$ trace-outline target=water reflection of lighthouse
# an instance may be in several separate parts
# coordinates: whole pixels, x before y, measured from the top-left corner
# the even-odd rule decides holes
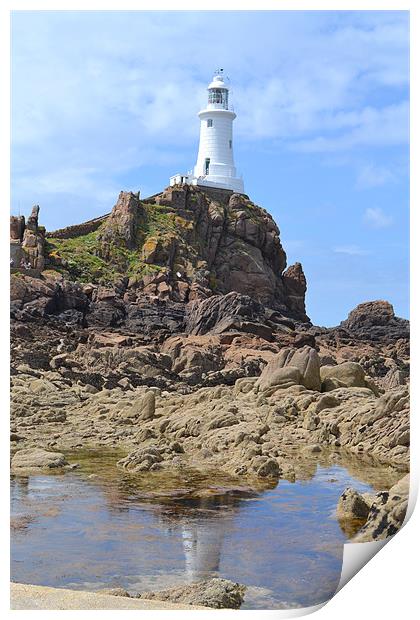
[[[183,582],[192,582],[222,575],[224,553],[236,531],[237,525],[237,518],[245,502],[257,498],[263,490],[259,491],[245,486],[234,487],[224,486],[225,480],[221,480],[217,486],[218,479],[213,478],[213,484],[208,484],[208,479],[196,481],[197,487],[190,489],[185,485],[177,489],[168,489],[168,495],[148,502],[143,502],[148,491],[138,490],[130,476],[118,480],[117,486],[109,485],[104,487],[105,494],[109,501],[109,509],[118,512],[139,508],[149,513],[161,534],[174,542],[178,554],[181,550],[184,560]],[[277,487],[277,481],[267,479],[264,483],[264,490]],[[181,567],[174,562],[173,569],[181,577],[179,571]],[[175,556],[171,556],[168,560],[172,562]]]
[[[218,573],[225,531],[228,527],[227,519],[219,517],[187,521],[182,526],[182,542],[184,551],[186,575],[187,579],[192,582],[198,580],[208,578]]]
[[[176,515],[172,513],[169,519],[173,522],[175,516],[177,523],[174,528],[181,532],[182,544],[185,560],[185,569],[187,581],[192,582],[218,575],[222,556],[225,539],[234,526],[234,517],[240,502],[240,497],[224,496],[199,498],[189,501],[188,505],[179,506]]]

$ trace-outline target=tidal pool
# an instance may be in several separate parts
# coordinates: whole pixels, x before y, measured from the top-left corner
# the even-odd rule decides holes
[[[343,546],[352,532],[342,530],[335,516],[336,501],[347,485],[364,492],[387,488],[402,475],[385,468],[360,463],[353,458],[346,461],[336,455],[301,462],[295,482],[281,480],[271,488],[263,488],[257,492],[225,476],[204,476],[198,473],[130,475],[115,468],[119,454],[90,452],[68,455],[71,462],[80,462],[80,469],[63,474],[13,476],[11,487],[12,540],[11,547],[11,577],[17,582],[94,591],[119,585],[132,593],[161,589],[214,576],[224,577],[247,585],[248,589],[242,609],[274,609],[314,605],[330,598],[338,585],[341,571]]]

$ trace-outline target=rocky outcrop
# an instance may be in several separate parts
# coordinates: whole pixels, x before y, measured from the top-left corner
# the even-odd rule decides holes
[[[162,338],[183,330],[186,314],[188,318],[187,332],[192,334],[219,333],[235,331],[253,334],[268,341],[273,340],[272,327],[288,317],[300,321],[308,321],[305,311],[306,280],[299,262],[285,271],[286,256],[281,244],[278,229],[270,215],[243,195],[220,192],[216,194],[190,186],[169,188],[146,203],[141,201],[138,194],[122,192],[109,216],[92,221],[93,228],[82,229],[79,238],[74,225],[68,236],[64,230],[57,238],[47,239],[47,264],[56,274],[55,290],[44,296],[37,295],[36,310],[31,307],[25,312],[26,300],[15,295],[14,300],[22,312],[13,315],[21,321],[34,315],[46,317],[69,310],[82,312],[82,316],[67,312],[64,320],[99,328],[123,326]],[[30,258],[32,266],[42,271],[44,267],[44,230],[38,224],[38,206],[28,220],[22,239],[22,247]],[[81,308],[60,309],[55,296],[63,296],[60,289],[72,286],[65,283],[80,279],[85,282],[90,275],[89,301]],[[21,234],[18,221],[12,220],[11,229],[15,237]],[[49,288],[51,276],[47,270],[40,281]]]
[[[248,296],[233,292],[224,295],[213,296],[202,301],[191,302],[187,311],[186,332],[193,335],[216,334],[231,331],[253,333],[268,340],[272,340],[272,330],[267,324],[264,306]]]
[[[14,241],[23,241],[23,237],[25,229],[25,216],[10,216],[10,239]]]
[[[153,257],[147,260],[170,268],[185,277],[190,288],[189,299],[208,297],[213,293],[226,294],[234,291],[302,320],[308,320],[304,308],[304,277],[298,268],[288,274],[286,290],[282,275],[286,266],[286,256],[280,241],[278,228],[268,213],[250,201],[248,197],[236,194],[215,197],[209,192],[188,186],[168,188],[155,199],[157,204],[171,208],[176,212],[178,229],[163,235],[154,236],[147,245],[147,257],[152,251]]]
[[[121,191],[119,195],[117,202],[109,216],[103,224],[98,235],[99,249],[100,255],[107,260],[115,258],[113,251],[113,246],[117,245],[130,250],[136,249],[138,244],[138,231],[140,222],[144,216],[139,198],[139,193],[125,192]]]
[[[287,308],[290,308],[293,316],[301,317],[301,320],[305,320],[306,315],[305,304],[305,297],[307,289],[307,283],[301,263],[298,262],[288,268],[283,274],[283,279],[285,290]]]
[[[169,601],[177,603],[187,603],[193,605],[200,605],[211,608],[218,609],[239,609],[243,601],[246,588],[246,586],[221,578],[214,578],[197,582],[188,585],[155,592],[145,592],[138,596],[143,599]]]
[[[359,337],[369,340],[379,340],[384,338],[396,340],[402,338],[409,339],[409,321],[395,316],[393,307],[388,301],[372,301],[363,303],[359,305],[349,313],[348,318],[340,324],[340,327],[350,331]]]
[[[385,539],[396,534],[403,524],[407,512],[409,493],[410,476],[408,474],[402,478],[387,491],[383,491],[371,496],[362,496],[353,489],[346,489],[340,497],[337,508],[337,515],[343,522],[352,521],[358,531],[353,537],[351,542],[359,543]],[[349,526],[345,522],[343,527]]]
[[[274,484],[278,477],[294,477],[296,461],[320,458],[324,451],[373,458],[406,471],[409,462],[408,323],[396,317],[387,302],[362,303],[338,328],[320,328],[308,324],[304,303],[306,281],[300,263],[288,268],[278,229],[269,214],[241,194],[207,192],[188,186],[171,188],[146,202],[133,193],[122,192],[111,214],[77,244],[77,236],[56,244],[54,253],[69,253],[36,279],[20,273],[12,276],[12,443],[21,449],[38,445],[47,451],[96,446],[124,449],[126,455],[118,464],[124,470],[152,474],[156,470],[190,467],[250,478],[253,484]],[[351,513],[358,501],[346,498],[342,511]],[[71,252],[83,262],[70,271]],[[34,231],[34,218],[29,225],[27,240]],[[75,274],[83,274],[83,283],[75,280]],[[13,234],[20,235],[17,222]]]
[[[38,225],[39,206],[35,205],[32,209],[31,215],[28,218],[26,224],[20,220],[16,234],[21,234],[23,225],[24,229],[22,239],[22,249],[26,259],[30,264],[32,268],[41,271],[44,269],[45,263],[45,228]],[[15,230],[15,226],[10,227]]]
[[[71,318],[67,311],[75,311],[77,322],[82,324],[88,305],[88,299],[80,284],[54,277],[35,278],[21,274],[12,275],[10,288],[11,296],[11,317],[20,321],[33,321],[53,315],[62,316],[63,322],[68,322]]]
[[[103,283],[105,273],[128,274],[127,295],[131,302],[150,299],[153,295],[166,302],[185,302],[205,299],[215,294],[224,295],[234,291],[297,320],[308,321],[305,310],[306,281],[300,263],[286,270],[286,255],[280,241],[279,229],[270,215],[243,195],[226,192],[216,192],[186,185],[169,188],[146,202],[141,201],[138,194],[122,191],[110,215],[93,221],[93,237],[89,237],[86,248],[83,244],[88,236],[80,235],[80,246],[102,260],[92,272],[93,283]],[[65,248],[66,231],[56,239],[51,239],[50,261],[52,266],[73,277],[86,272],[85,265],[74,266],[74,253]],[[71,235],[73,249],[75,238],[73,225]],[[64,252],[66,259],[59,252]]]
[[[234,386],[223,385],[219,376],[214,386],[194,390],[171,375],[172,359],[168,354],[163,358],[144,347],[136,349],[137,360],[131,347],[124,346],[114,349],[105,347],[84,351],[79,358],[60,352],[54,369],[36,371],[22,364],[12,376],[12,439],[21,449],[35,444],[46,449],[70,449],[79,446],[123,447],[129,454],[118,465],[124,469],[143,472],[186,467],[221,470],[231,475],[267,480],[290,474],[294,467],[284,452],[290,449],[307,449],[308,457],[325,449],[355,453],[358,458],[368,456],[382,463],[389,463],[405,471],[409,462],[409,418],[407,386],[400,386],[378,397],[367,387],[342,387],[328,393],[306,388],[301,382],[313,353],[301,348],[302,366],[281,366],[278,373],[291,373],[265,390],[260,389],[258,377],[241,376]],[[107,367],[111,368],[106,387],[102,385]],[[125,370],[125,380],[115,373],[118,366]],[[149,381],[150,387],[138,385],[139,381]],[[167,391],[168,386],[178,385],[177,391]]]

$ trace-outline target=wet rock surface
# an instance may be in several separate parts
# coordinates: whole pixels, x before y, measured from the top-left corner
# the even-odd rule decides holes
[[[63,454],[49,451],[38,448],[29,448],[17,451],[14,455],[11,462],[11,469],[13,473],[18,473],[21,471],[29,470],[52,469],[56,469],[63,468],[69,465]]]
[[[364,525],[353,538],[353,542],[365,542],[373,540],[381,540],[387,538],[396,534],[403,524],[407,513],[409,494],[409,475],[407,474],[388,491],[384,491],[378,494],[374,497]]]
[[[366,520],[369,513],[370,506],[372,502],[369,502],[369,499],[364,497],[354,489],[348,488],[342,493],[337,506],[337,515],[339,519],[351,519]]]
[[[224,579],[218,578],[214,578],[194,583],[190,585],[163,590],[156,592],[146,592],[141,594],[138,598],[151,600],[155,599],[180,603],[187,603],[193,605],[201,605],[216,609],[228,608],[226,609],[239,609],[243,601],[246,589],[246,586]]]

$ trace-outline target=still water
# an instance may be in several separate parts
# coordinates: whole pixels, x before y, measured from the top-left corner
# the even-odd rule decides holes
[[[144,476],[127,474],[114,467],[119,454],[80,453],[69,457],[70,462],[80,462],[81,468],[65,474],[12,477],[11,498],[12,523],[11,572],[13,581],[74,589],[93,590],[120,586],[133,593],[161,589],[213,576],[224,577],[249,586],[242,609],[272,609],[313,605],[331,598],[340,579],[343,545],[351,531],[343,532],[335,516],[336,501],[346,486],[352,486],[362,492],[390,485],[398,477],[386,470],[364,468],[358,469],[342,462],[306,462],[295,483],[282,479],[272,488],[266,488],[258,492],[232,484],[232,480],[222,476],[204,477],[196,472],[173,475],[155,473]]]

